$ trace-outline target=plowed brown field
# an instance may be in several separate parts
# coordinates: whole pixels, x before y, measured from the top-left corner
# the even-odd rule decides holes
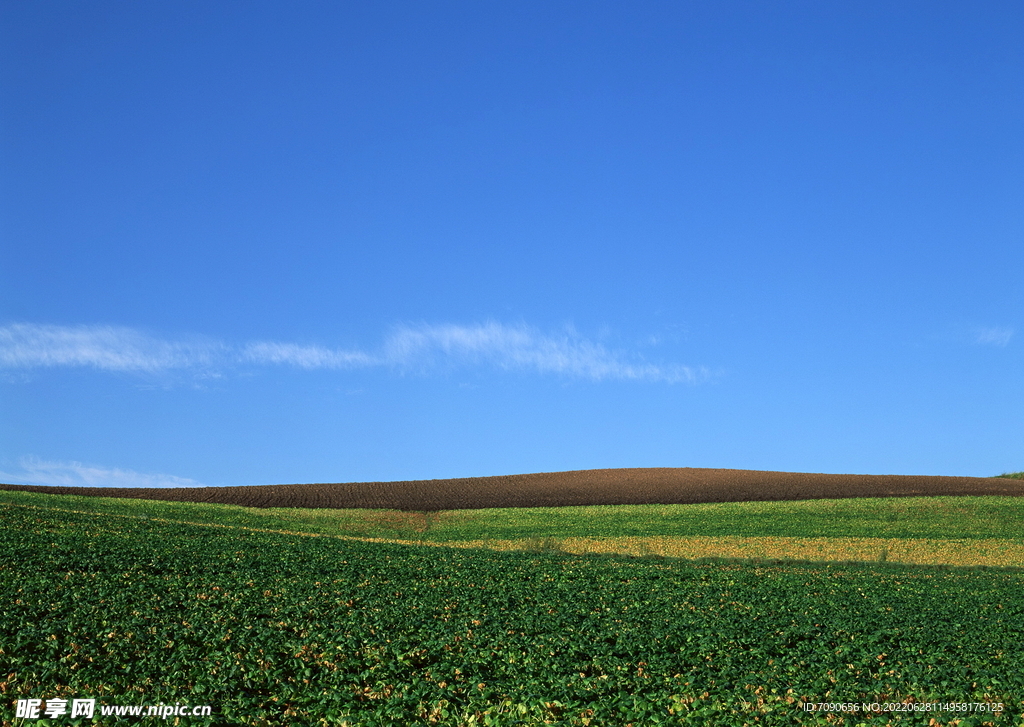
[[[0,485],[0,489],[90,496],[216,503],[251,507],[364,508],[427,511],[490,508],[641,504],[669,504],[826,499],[862,497],[904,497],[981,495],[1024,496],[1024,481],[1001,478],[881,475],[848,475],[691,468],[638,468],[630,469],[608,469],[437,480],[330,484],[308,484],[156,489]]]

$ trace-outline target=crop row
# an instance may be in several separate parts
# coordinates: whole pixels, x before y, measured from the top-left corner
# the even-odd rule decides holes
[[[528,508],[600,505],[675,504],[885,497],[952,496],[1024,496],[1024,482],[1010,478],[819,474],[692,468],[629,468],[419,481],[180,488],[107,488],[0,485],[0,489],[30,490],[60,494],[126,498],[145,498],[238,505],[252,507],[347,508],[393,509],[419,512],[490,508]]]
[[[115,704],[177,702],[214,705],[214,717],[185,724],[490,725],[826,724],[826,716],[800,711],[801,702],[1002,702],[1005,710],[980,720],[1019,726],[1024,712],[1024,575],[1004,572],[923,572],[841,568],[719,566],[621,558],[492,552],[365,543],[0,506],[0,681],[5,723],[13,723],[16,698],[92,697]],[[887,724],[890,716],[833,715],[832,724]],[[930,715],[908,716],[904,724],[927,724]]]

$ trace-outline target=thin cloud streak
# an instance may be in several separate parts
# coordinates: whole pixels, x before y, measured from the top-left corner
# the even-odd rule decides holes
[[[259,364],[267,364],[290,365],[305,369],[338,369],[371,366],[378,363],[374,358],[362,352],[334,350],[318,346],[303,346],[294,344],[271,342],[255,342],[244,347],[240,357],[242,361]]]
[[[1008,344],[1014,333],[1013,329],[1000,327],[992,327],[979,329],[975,338],[975,343],[981,345],[994,345],[1000,347],[1004,347]]]
[[[557,335],[544,334],[525,325],[511,326],[493,322],[470,326],[451,324],[398,327],[387,337],[378,353],[281,342],[255,341],[236,349],[218,342],[193,343],[158,340],[129,328],[105,326],[62,327],[16,324],[0,329],[0,367],[11,369],[87,366],[109,371],[150,373],[199,367],[212,368],[246,365],[284,365],[309,370],[341,370],[379,367],[427,371],[442,366],[487,366],[508,371],[528,371],[596,381],[625,380],[671,383],[695,383],[708,378],[707,370],[677,365],[659,365],[647,363],[584,338],[571,329]]]
[[[52,325],[14,324],[0,328],[0,367],[9,368],[70,367],[90,367],[109,371],[132,372],[154,372],[211,365],[221,353],[222,346],[216,344],[162,341],[126,327],[104,326],[84,326],[68,327]]]
[[[66,462],[45,460],[34,457],[24,457],[19,460],[20,470],[13,472],[0,471],[0,480],[6,484],[16,484],[62,486],[163,488],[176,487],[203,487],[204,485],[196,480],[165,474],[142,473],[132,470],[88,465],[75,461]]]
[[[626,379],[671,382],[695,382],[705,374],[687,367],[630,363],[624,356],[581,337],[571,330],[559,336],[543,335],[525,326],[513,327],[492,323],[475,326],[442,325],[400,328],[387,339],[384,349],[388,363],[406,366],[433,362],[439,359],[460,363],[487,363],[506,370],[533,370],[539,373],[554,373],[598,381],[608,379]]]

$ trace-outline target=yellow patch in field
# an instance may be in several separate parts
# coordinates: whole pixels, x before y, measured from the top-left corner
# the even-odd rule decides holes
[[[637,556],[662,556],[689,559],[711,558],[772,559],[831,561],[890,562],[912,564],[971,566],[979,565],[1024,567],[1024,543],[1019,541],[988,539],[982,540],[955,540],[860,538],[817,538],[720,536],[692,537],[653,536],[649,537],[581,538],[514,540],[481,540],[444,543],[449,546],[503,550],[557,550],[574,554],[603,553]]]

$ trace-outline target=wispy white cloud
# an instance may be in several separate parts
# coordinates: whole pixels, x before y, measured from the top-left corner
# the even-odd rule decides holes
[[[245,362],[260,364],[269,364],[290,365],[306,369],[336,369],[371,366],[378,364],[377,360],[365,353],[358,351],[335,350],[318,346],[306,346],[288,343],[268,342],[252,342],[242,349],[240,359]]]
[[[0,366],[8,368],[68,367],[83,366],[111,371],[152,372],[211,365],[223,355],[223,345],[206,341],[167,341],[154,338],[131,328],[110,326],[65,326],[25,324],[13,324],[0,328]]]
[[[610,350],[581,336],[571,329],[557,335],[545,334],[525,326],[510,326],[493,322],[476,326],[446,325],[428,325],[398,328],[384,343],[384,359],[392,365],[411,366],[429,365],[439,360],[454,364],[488,364],[506,370],[530,370],[540,373],[554,373],[597,381],[609,379],[641,380],[671,382],[694,382],[706,376],[706,372],[679,365],[658,365],[645,363],[623,353]]]
[[[163,474],[142,473],[131,470],[88,465],[75,461],[67,462],[43,460],[35,457],[22,457],[18,463],[18,469],[11,472],[0,471],[0,482],[7,484],[19,484],[64,486],[164,488],[171,487],[202,487],[202,483],[192,479]]]
[[[976,330],[975,343],[981,345],[992,345],[1000,347],[1004,347],[1008,344],[1014,333],[1013,328],[1003,327],[989,327]]]
[[[105,326],[64,327],[15,324],[0,329],[0,367],[10,369],[86,366],[107,370],[150,373],[200,367],[211,369],[243,365],[281,365],[307,369],[348,369],[377,367],[428,370],[441,366],[456,367],[484,366],[506,370],[528,371],[593,380],[629,380],[674,383],[695,383],[708,377],[707,371],[674,364],[647,363],[638,354],[612,350],[569,329],[550,335],[524,325],[513,326],[492,322],[475,325],[442,324],[398,327],[386,338],[378,351],[365,351],[261,340],[238,347],[199,339],[189,342],[159,340],[131,329]]]

